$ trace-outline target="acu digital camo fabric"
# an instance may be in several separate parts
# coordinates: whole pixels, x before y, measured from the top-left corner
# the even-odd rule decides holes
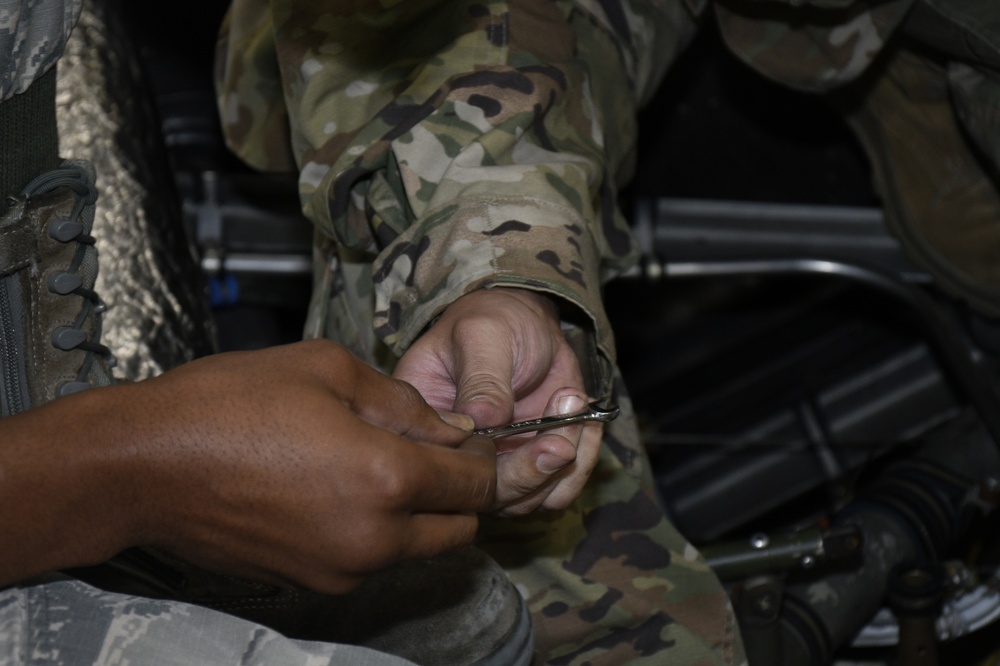
[[[158,666],[189,666],[201,664],[246,666],[415,666],[410,661],[361,647],[291,640],[262,626],[202,607],[168,600],[150,599],[106,592],[77,581],[53,578],[32,581],[0,591],[0,666],[17,666],[42,663],[52,666],[80,666],[84,665],[119,666],[154,664]]]
[[[25,91],[31,83],[48,71],[57,61],[81,10],[82,0],[0,0],[0,102]]]
[[[307,335],[332,337],[386,370],[442,309],[469,290],[500,285],[542,290],[562,299],[566,319],[594,335],[599,379],[592,392],[604,394],[611,388],[615,344],[600,300],[601,283],[636,260],[636,246],[615,204],[615,190],[629,178],[636,131],[635,107],[649,96],[669,63],[691,36],[694,25],[680,2],[437,1],[324,3],[301,0],[240,0],[232,6],[218,51],[220,110],[230,147],[259,169],[298,169],[304,211],[317,224],[316,281]],[[617,387],[626,414],[609,427],[600,464],[583,497],[567,512],[485,522],[479,544],[505,567],[532,610],[539,664],[743,664],[745,659],[729,601],[714,574],[667,521],[657,501],[624,391]]]

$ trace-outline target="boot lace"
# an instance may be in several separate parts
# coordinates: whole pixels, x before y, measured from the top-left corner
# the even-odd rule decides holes
[[[77,242],[77,249],[68,269],[50,276],[47,286],[50,292],[61,295],[76,295],[81,297],[83,305],[72,325],[57,328],[52,335],[52,346],[64,351],[78,349],[88,352],[75,381],[62,384],[56,391],[59,396],[91,388],[89,378],[96,356],[101,355],[109,367],[115,367],[116,360],[110,349],[99,342],[102,314],[107,307],[93,289],[96,273],[96,256],[88,263],[88,253],[93,257],[95,240],[79,217],[86,207],[96,202],[97,192],[86,171],[78,166],[63,166],[38,176],[23,188],[21,195],[27,198],[48,193],[61,188],[68,188],[77,196],[74,206],[68,218],[52,220],[47,230],[50,237],[62,243]],[[95,318],[95,340],[89,340],[84,325],[91,316]]]

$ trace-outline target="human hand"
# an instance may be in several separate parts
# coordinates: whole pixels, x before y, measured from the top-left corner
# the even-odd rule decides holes
[[[331,342],[314,341],[259,351],[222,354],[191,362],[157,378],[132,385],[100,389],[61,400],[87,410],[87,400],[96,401],[116,416],[122,472],[116,476],[116,493],[131,505],[129,545],[153,545],[206,568],[279,585],[301,586],[329,593],[344,593],[359,584],[364,576],[402,559],[427,557],[469,546],[477,530],[477,513],[492,506],[496,473],[494,448],[487,438],[473,436],[442,421],[412,387],[379,373]]]
[[[512,421],[577,411],[585,406],[587,398],[578,361],[560,329],[558,313],[553,301],[541,293],[519,289],[497,288],[472,292],[455,301],[425,334],[415,341],[400,360],[393,375],[415,386],[432,407],[470,415],[478,427],[489,427]],[[496,511],[503,515],[521,515],[537,508],[558,509],[567,507],[579,494],[597,462],[603,429],[599,423],[564,427],[533,438],[520,437],[495,440],[499,450]]]

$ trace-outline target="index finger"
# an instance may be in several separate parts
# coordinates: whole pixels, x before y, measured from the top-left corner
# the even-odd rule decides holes
[[[414,512],[433,513],[476,513],[488,510],[493,506],[497,480],[495,448],[491,440],[483,436],[471,436],[455,448],[447,448],[421,442],[415,442],[417,455],[414,459],[415,471],[424,481],[416,488],[412,508]]]
[[[354,383],[351,398],[351,406],[362,419],[372,424],[405,437],[450,445],[457,444],[467,434],[459,428],[443,420],[442,415],[428,405],[416,388],[405,382],[384,374],[373,368],[365,365],[356,368],[360,380]]]

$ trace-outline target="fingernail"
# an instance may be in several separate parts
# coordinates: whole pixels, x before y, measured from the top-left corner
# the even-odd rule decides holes
[[[559,457],[543,451],[536,460],[536,468],[541,472],[545,474],[551,474],[567,466],[571,461]]]
[[[569,414],[582,410],[585,403],[579,396],[573,395],[567,395],[559,399],[557,404],[558,414],[562,415]]]
[[[475,426],[473,419],[467,415],[446,411],[437,411],[438,414],[442,421],[454,427],[462,430],[471,432]]]

